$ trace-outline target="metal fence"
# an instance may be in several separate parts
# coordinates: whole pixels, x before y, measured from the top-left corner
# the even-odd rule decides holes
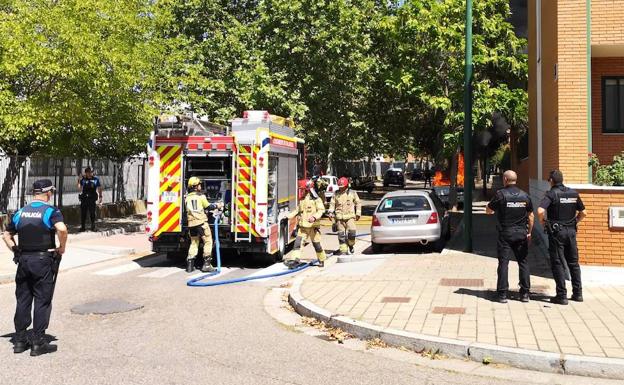
[[[146,182],[147,174],[145,157],[134,157],[122,162],[116,162],[100,159],[79,159],[38,157],[4,156],[0,155],[0,213],[13,212],[32,199],[32,183],[38,179],[51,179],[57,189],[54,195],[52,203],[58,207],[79,205],[78,195],[81,191],[78,185],[79,177],[86,167],[90,166],[102,183],[103,203],[112,203],[121,201],[146,199]]]

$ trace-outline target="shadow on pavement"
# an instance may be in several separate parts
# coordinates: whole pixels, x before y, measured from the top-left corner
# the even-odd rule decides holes
[[[10,343],[15,343],[15,339],[16,333],[8,333],[10,334],[1,335],[0,337],[3,338],[8,339]],[[58,341],[57,337],[53,335],[45,334],[44,339],[49,343],[56,341]],[[33,332],[32,329],[28,329],[30,330],[27,330],[27,335],[29,340],[33,340],[32,339]]]
[[[466,288],[460,288],[453,293],[462,295],[468,295],[488,300],[488,301],[498,303],[497,298],[497,292],[494,290],[478,290]],[[550,296],[545,295],[542,293],[530,292],[530,300],[535,301],[542,302],[550,304]],[[520,293],[517,291],[513,291],[509,290],[507,296],[508,300],[516,301],[520,301]]]
[[[497,222],[495,215],[487,215],[483,213],[477,213],[473,215],[473,254],[484,257],[497,259],[497,241],[498,237]],[[528,257],[531,274],[546,278],[552,278],[552,273],[546,245],[544,245],[540,237],[535,235],[535,228],[534,233],[533,240],[529,247],[529,253]],[[464,247],[463,228],[463,219],[458,220],[458,216],[464,215],[461,213],[454,213],[452,220],[456,221],[457,225],[453,234],[446,246],[447,249],[459,251],[463,251]]]
[[[395,254],[399,255],[408,254],[426,254],[435,252],[432,245],[428,245],[424,246],[419,244],[398,244],[394,245],[384,245],[381,252],[383,254]],[[381,254],[373,252],[371,245],[364,250],[363,249],[362,254],[367,255]]]

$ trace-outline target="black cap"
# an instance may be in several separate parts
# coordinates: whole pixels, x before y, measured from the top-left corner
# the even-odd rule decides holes
[[[90,172],[92,172],[92,168],[90,167],[86,167],[84,171],[85,173]]]
[[[548,181],[552,181],[555,184],[562,184],[563,182],[563,175],[561,171],[559,170],[554,170],[550,172],[549,176]]]
[[[38,180],[33,183],[33,192],[36,193],[44,193],[50,191],[55,191],[56,189],[53,184],[51,180],[47,179],[40,179],[42,180]]]

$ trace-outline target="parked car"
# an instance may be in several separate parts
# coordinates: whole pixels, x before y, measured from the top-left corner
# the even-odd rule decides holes
[[[448,207],[449,203],[450,185],[446,185],[444,186],[435,186],[432,188],[434,193],[436,194],[446,207]],[[463,187],[457,187],[457,200],[458,206],[463,206],[464,200],[464,191]]]
[[[404,189],[405,185],[405,178],[403,170],[395,168],[390,168],[385,172],[383,182],[383,187],[387,187],[391,185],[397,185]]]
[[[339,187],[338,186],[338,179],[336,176],[328,175],[324,175],[320,177],[327,182],[328,185],[325,194],[326,202],[330,201],[334,194],[334,192],[338,191]]]
[[[370,194],[374,190],[375,186],[374,177],[356,177],[352,178],[351,188],[355,190],[364,191],[368,192]]]
[[[421,169],[416,169],[416,168],[412,170],[411,175],[411,180],[423,180],[424,178],[424,171]]]
[[[410,191],[398,191],[387,193],[381,200],[374,212],[371,227],[371,237],[373,252],[378,253],[382,251],[384,245],[393,244],[418,243],[425,245],[432,244],[436,250],[441,250],[445,240],[450,236],[450,222],[447,211],[439,197],[432,190],[412,190]]]

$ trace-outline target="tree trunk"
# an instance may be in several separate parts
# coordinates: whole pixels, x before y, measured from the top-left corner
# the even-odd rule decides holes
[[[8,212],[10,196],[14,186],[15,182],[19,175],[19,170],[23,165],[25,161],[26,157],[15,156],[9,157],[9,164],[6,171],[5,177],[0,190],[0,212]]]

